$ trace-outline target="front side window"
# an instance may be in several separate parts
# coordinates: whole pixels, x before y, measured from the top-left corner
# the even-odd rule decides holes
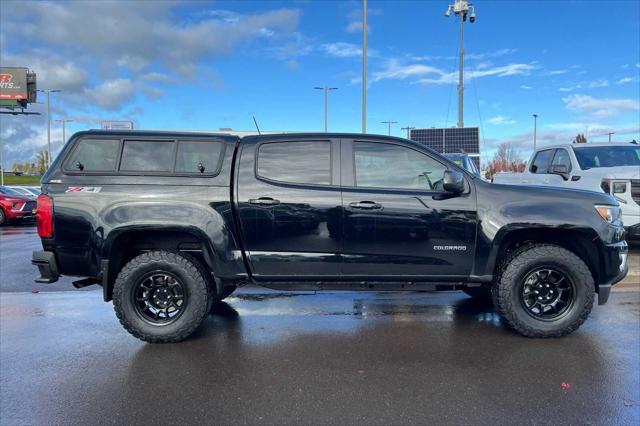
[[[173,170],[174,146],[174,141],[142,141],[126,140],[124,144],[120,169],[122,171],[147,172],[170,172]]]
[[[552,148],[547,150],[543,150],[538,152],[535,157],[533,162],[530,168],[531,173],[543,174],[548,172],[548,169],[551,162],[554,150]]]
[[[329,141],[315,141],[311,142],[278,142],[261,144],[258,150],[257,169],[258,176],[271,180],[290,183],[327,185],[331,184],[331,145]]]
[[[567,170],[567,172],[571,172],[572,167],[571,162],[571,160],[567,151],[568,150],[562,149],[557,149],[552,162],[551,165],[554,166],[558,165],[562,165],[566,166]]]
[[[223,145],[221,142],[198,141],[180,141],[178,144],[175,172],[180,173],[215,173],[217,170]]]
[[[392,144],[363,142],[354,142],[355,183],[357,187],[369,187],[432,191],[443,191],[443,173],[448,169],[445,165],[428,156],[410,148]]]
[[[120,141],[116,139],[81,139],[66,164],[66,169],[73,171],[95,172],[114,171],[116,168],[116,164],[120,145]]]

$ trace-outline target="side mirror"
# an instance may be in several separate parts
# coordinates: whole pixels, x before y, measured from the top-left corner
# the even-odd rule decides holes
[[[570,176],[568,172],[568,169],[566,165],[552,165],[549,171],[550,174],[560,175],[565,181],[569,180]]]
[[[455,194],[461,194],[464,190],[464,178],[462,173],[458,171],[450,170],[445,170],[443,178],[443,187],[445,191]]]

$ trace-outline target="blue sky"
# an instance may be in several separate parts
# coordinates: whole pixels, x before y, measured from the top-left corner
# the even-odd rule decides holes
[[[133,119],[139,129],[215,130],[221,127],[253,130],[252,114],[264,130],[315,131],[323,128],[323,97],[313,86],[330,85],[340,88],[330,93],[330,131],[361,131],[361,1],[121,2],[53,2],[3,1],[0,5],[0,65],[25,66],[37,71],[40,88],[50,87],[64,90],[52,100],[52,118],[71,117],[67,132],[98,127],[102,119]],[[539,144],[570,142],[577,133],[586,133],[591,141],[606,141],[608,131],[616,132],[614,140],[640,139],[640,1],[491,1],[477,0],[477,23],[465,25],[466,71],[465,126],[480,126],[483,156],[488,158],[500,142],[513,142],[525,157],[532,147],[532,113],[539,113]],[[457,118],[457,77],[458,27],[456,19],[443,17],[448,1],[369,1],[368,132],[386,134],[385,119],[396,120],[393,135],[404,135],[400,127],[454,126]],[[5,116],[0,117],[0,130],[7,164],[28,160],[47,143],[44,117]],[[51,132],[55,148],[60,148],[62,136],[58,123]],[[33,111],[42,111],[45,105],[32,105]]]

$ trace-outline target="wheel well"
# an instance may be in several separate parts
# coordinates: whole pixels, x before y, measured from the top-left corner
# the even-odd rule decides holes
[[[564,248],[574,253],[583,260],[591,272],[595,282],[599,283],[599,252],[597,248],[593,243],[593,237],[581,231],[564,229],[525,229],[512,231],[503,238],[496,256],[496,260],[493,273],[496,277],[502,261],[512,252],[520,247],[530,244],[553,244]]]
[[[156,250],[176,251],[187,252],[208,268],[213,269],[213,263],[212,256],[205,241],[200,237],[189,232],[183,231],[131,231],[118,235],[111,245],[109,252],[104,254],[109,261],[106,284],[108,286],[104,290],[104,301],[110,301],[112,297],[112,289],[117,275],[124,265],[136,256],[145,251]]]

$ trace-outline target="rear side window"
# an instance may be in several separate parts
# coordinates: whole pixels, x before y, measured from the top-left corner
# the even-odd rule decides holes
[[[547,150],[543,150],[538,152],[535,157],[533,162],[530,168],[531,173],[543,174],[548,172],[548,169],[552,159],[553,153],[552,148]]]
[[[313,142],[281,142],[267,143],[260,145],[258,152],[257,167],[257,175],[271,180],[291,183],[327,185],[331,185],[331,145],[329,141],[315,141]]]
[[[116,168],[118,155],[120,144],[120,140],[114,139],[84,139],[80,141],[67,162],[66,169],[76,171],[83,171],[87,172],[98,171],[114,171]]]
[[[175,172],[180,173],[213,173],[217,171],[223,144],[218,142],[198,141],[180,141],[178,145]]]
[[[151,172],[169,172],[173,171],[174,148],[175,142],[171,141],[142,141],[126,140],[124,143],[120,168],[121,171]]]

